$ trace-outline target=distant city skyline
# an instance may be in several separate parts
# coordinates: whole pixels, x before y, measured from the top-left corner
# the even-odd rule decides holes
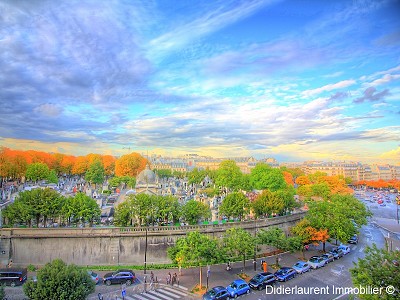
[[[181,1],[16,1],[0,0],[0,81],[0,146],[16,149],[63,153],[78,156],[94,153],[120,156],[132,151],[174,157],[188,153],[214,157],[230,157],[251,156],[259,159],[272,157],[280,162],[329,161],[355,161],[373,163],[399,164],[400,158],[400,37],[399,0],[321,1],[312,0],[298,1],[253,0]]]

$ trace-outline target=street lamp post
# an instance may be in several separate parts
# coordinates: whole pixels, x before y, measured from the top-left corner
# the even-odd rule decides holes
[[[147,260],[147,253],[148,237],[148,228],[146,223],[145,238],[145,248],[144,263],[144,274],[146,274]]]
[[[255,244],[254,249],[254,254],[253,261],[254,271],[256,271],[256,260],[257,244],[257,236],[256,238],[257,230],[257,224],[256,220],[257,222],[256,216],[254,216],[254,235],[255,241],[254,239]]]

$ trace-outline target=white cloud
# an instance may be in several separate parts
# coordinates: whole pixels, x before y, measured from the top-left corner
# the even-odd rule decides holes
[[[357,81],[350,79],[352,80],[345,80],[338,82],[334,84],[330,84],[323,86],[322,87],[310,90],[306,90],[302,92],[302,95],[307,97],[316,95],[326,91],[330,91],[347,87],[354,85],[356,82]]]
[[[377,79],[370,83],[370,85],[375,86],[388,83],[394,80],[396,80],[400,78],[400,74],[393,75],[389,74],[385,74],[384,76],[378,79]]]
[[[255,0],[251,1],[245,1],[238,5],[237,4],[227,8],[225,6],[215,7],[211,7],[210,11],[206,12],[200,17],[185,24],[179,24],[179,26],[168,32],[154,39],[149,42],[149,53],[151,57],[161,56],[173,49],[178,48],[192,41],[221,29],[233,23],[254,13],[258,10],[266,5],[278,2],[273,0]]]

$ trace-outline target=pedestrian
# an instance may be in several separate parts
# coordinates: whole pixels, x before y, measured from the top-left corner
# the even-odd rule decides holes
[[[166,284],[171,284],[171,281],[172,277],[170,271],[168,274],[168,283]]]
[[[154,273],[151,271],[150,281],[153,282],[154,280]]]
[[[172,285],[176,284],[177,279],[177,275],[175,272],[172,278]]]
[[[254,271],[256,271],[256,267],[257,263],[255,259],[253,259],[253,263]]]
[[[103,297],[101,293],[98,293],[98,300],[103,300]]]

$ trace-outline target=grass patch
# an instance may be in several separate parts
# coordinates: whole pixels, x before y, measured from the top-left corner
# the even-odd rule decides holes
[[[236,275],[240,276],[239,277],[247,282],[249,282],[251,278],[249,275],[243,272]]]
[[[195,284],[197,285],[190,291],[193,293],[198,295],[202,295],[207,292],[206,286],[200,286],[199,284]]]

